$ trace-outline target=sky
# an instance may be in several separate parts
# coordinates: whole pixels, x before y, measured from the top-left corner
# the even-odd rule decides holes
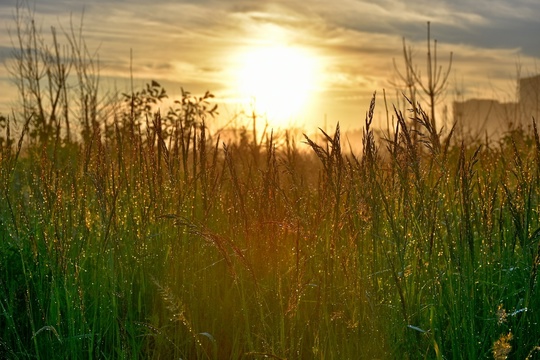
[[[0,112],[7,113],[15,104],[13,96],[16,92],[6,66],[10,62],[15,25],[14,20],[15,8],[32,8],[37,23],[47,35],[51,26],[68,30],[71,18],[76,27],[83,21],[83,34],[88,47],[99,53],[100,73],[103,85],[122,91],[129,87],[130,62],[136,83],[141,85],[152,80],[160,82],[171,95],[178,94],[181,87],[194,93],[210,91],[216,96],[221,115],[219,121],[226,122],[245,108],[249,91],[257,93],[260,99],[279,88],[281,95],[257,111],[275,118],[272,126],[283,126],[285,117],[295,125],[306,128],[333,126],[338,121],[344,129],[361,128],[373,93],[377,91],[376,117],[384,118],[383,89],[390,103],[395,102],[401,86],[394,63],[400,71],[404,71],[402,46],[405,39],[421,72],[425,75],[427,21],[431,22],[431,38],[437,40],[438,61],[445,69],[452,51],[453,60],[447,91],[441,107],[457,99],[494,98],[503,101],[516,101],[516,77],[532,76],[540,72],[540,1],[536,0],[383,0],[376,2],[357,0],[293,0],[283,1],[235,0],[144,1],[140,0],[55,0],[28,2],[0,0],[0,87]],[[271,113],[276,103],[290,103],[297,107],[286,114]]]

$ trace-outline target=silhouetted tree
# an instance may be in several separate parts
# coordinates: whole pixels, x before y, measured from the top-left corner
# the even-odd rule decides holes
[[[450,73],[452,64],[453,52],[450,53],[448,65],[444,72],[442,66],[438,64],[437,49],[437,40],[434,40],[432,45],[430,26],[430,22],[427,22],[427,60],[426,65],[427,79],[423,78],[421,72],[415,64],[413,60],[411,48],[407,47],[405,39],[403,39],[403,52],[406,68],[405,73],[400,72],[394,61],[394,66],[399,76],[406,86],[408,98],[413,108],[413,117],[415,120],[420,118],[421,113],[418,108],[416,93],[420,92],[420,96],[424,96],[429,105],[430,126],[431,124],[430,136],[432,144],[438,151],[440,147],[440,135],[436,120],[435,109],[448,84],[448,77]]]

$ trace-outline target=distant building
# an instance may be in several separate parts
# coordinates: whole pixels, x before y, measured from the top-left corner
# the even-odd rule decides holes
[[[519,98],[518,103],[502,103],[495,100],[487,99],[472,99],[460,102],[453,102],[453,110],[454,118],[457,123],[457,129],[463,136],[482,137],[487,136],[491,139],[495,139],[501,136],[509,129],[530,124],[532,117],[540,120],[540,75],[532,77],[519,79]]]
[[[533,117],[538,121],[540,121],[540,75],[535,76],[527,78],[523,78],[519,80],[519,102],[522,121],[529,124]]]
[[[495,100],[485,99],[471,99],[461,102],[454,102],[453,107],[454,117],[457,123],[458,130],[463,134],[475,136],[487,136],[491,138],[499,137],[503,132],[511,126],[515,125],[515,119],[518,118],[518,107],[516,103],[501,103]]]

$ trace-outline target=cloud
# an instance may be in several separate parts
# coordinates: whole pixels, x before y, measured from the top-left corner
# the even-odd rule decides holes
[[[13,50],[11,47],[7,46],[1,46],[0,44],[0,63],[4,63],[4,65],[6,61],[12,57]]]

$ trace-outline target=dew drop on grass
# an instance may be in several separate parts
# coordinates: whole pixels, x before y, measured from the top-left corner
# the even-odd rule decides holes
[[[210,333],[206,332],[202,332],[197,335],[201,335],[207,337],[210,341],[215,343],[216,341],[215,339]]]
[[[408,328],[415,330],[422,333],[426,333],[426,331],[416,326],[412,325],[407,325]]]

